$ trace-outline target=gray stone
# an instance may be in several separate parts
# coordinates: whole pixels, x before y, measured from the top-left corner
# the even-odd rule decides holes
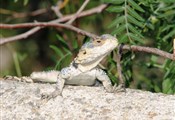
[[[159,93],[153,93],[139,90],[127,89],[126,93],[123,92],[119,93],[108,93],[104,90],[103,86],[94,87],[82,86],[65,86],[62,96],[63,97],[59,96],[54,99],[46,100],[41,98],[41,93],[50,93],[54,90],[55,86],[54,84],[32,83],[27,83],[14,81],[10,81],[0,80],[0,93],[1,99],[0,104],[1,112],[0,116],[1,120],[175,120],[175,95],[167,95]]]

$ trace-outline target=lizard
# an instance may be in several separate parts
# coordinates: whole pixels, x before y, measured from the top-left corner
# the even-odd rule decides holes
[[[43,95],[45,99],[46,98],[51,99],[49,98],[54,98],[59,95],[62,95],[62,91],[65,84],[68,85],[78,85],[91,86],[95,84],[96,80],[97,80],[101,81],[106,91],[111,93],[121,89],[124,87],[124,83],[120,83],[117,88],[116,84],[113,87],[110,79],[107,75],[106,72],[99,68],[98,69],[98,65],[102,60],[105,57],[112,51],[116,48],[117,48],[119,44],[117,38],[116,38],[109,34],[104,34],[99,37],[92,39],[84,44],[82,46],[79,51],[79,52],[72,62],[71,62],[69,66],[64,68],[60,71],[52,70],[53,71],[34,72],[28,77],[16,78],[18,77],[14,78],[19,80],[23,79],[24,81],[35,82],[39,82],[37,81],[52,83],[56,83],[56,89],[50,94]],[[8,75],[6,78],[9,79]]]

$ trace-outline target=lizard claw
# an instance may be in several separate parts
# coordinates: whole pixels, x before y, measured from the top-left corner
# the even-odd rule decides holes
[[[118,87],[116,83],[113,87],[113,91],[116,92],[126,92],[126,90],[124,84],[119,84]]]
[[[55,91],[50,94],[44,94],[46,93],[41,94],[41,99],[47,99],[48,100],[56,98],[58,96],[62,96],[61,92],[55,90]]]
[[[45,99],[50,100],[52,97],[48,94],[43,93],[42,95],[41,93],[41,99]]]

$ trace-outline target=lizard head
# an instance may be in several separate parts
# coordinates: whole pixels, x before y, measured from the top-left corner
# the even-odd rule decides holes
[[[91,40],[83,45],[80,50],[76,58],[74,59],[74,63],[76,63],[79,70],[80,69],[82,71],[87,71],[92,69],[98,65],[102,59],[106,56],[113,50],[118,46],[118,40],[114,37],[108,34],[105,34],[101,36],[97,38],[96,38],[93,40]]]

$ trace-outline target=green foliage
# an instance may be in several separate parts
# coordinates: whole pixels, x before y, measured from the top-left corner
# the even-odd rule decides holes
[[[112,13],[116,13],[116,18],[109,26],[109,28],[114,28],[113,32],[111,33],[117,35],[118,39],[119,37],[120,42],[126,43],[128,42],[132,44],[141,43],[142,43],[142,39],[144,38],[141,33],[141,29],[142,30],[144,26],[145,20],[140,14],[141,13],[146,12],[139,6],[139,2],[138,5],[135,1],[131,0],[121,0],[117,2],[112,0],[112,1],[105,0],[103,1],[112,4],[111,6],[107,8],[107,11]]]
[[[59,60],[57,58],[53,60],[57,63],[56,64],[55,69],[58,70],[59,70],[66,66],[71,62],[72,54],[72,53],[68,45],[65,41],[61,36],[57,34],[56,36],[59,44],[60,44],[61,48],[58,48],[58,47],[54,45],[50,45],[50,48],[53,49],[57,56],[58,56]]]
[[[175,92],[175,62],[169,61],[171,60],[166,60],[166,61],[163,68],[164,68],[164,71],[166,71],[163,79],[162,88],[163,93],[172,94],[174,94]]]
[[[155,47],[172,53],[172,41],[175,36],[175,6],[174,1],[170,0],[130,0],[104,0],[102,1],[111,5],[105,10],[116,15],[116,18],[110,23],[109,28],[113,28],[112,33],[118,37],[119,41],[123,43],[136,44],[143,44]],[[175,62],[168,60],[160,60],[160,57],[152,55],[151,60],[149,55],[142,58],[135,57],[135,59],[139,59],[135,64],[137,65],[132,65],[132,61],[131,56],[128,56],[126,52],[123,56],[124,59],[122,63],[123,67],[123,71],[126,81],[130,81],[129,84],[131,86],[136,86],[141,89],[146,89],[157,92],[161,92],[169,94],[175,93]],[[140,72],[138,72],[132,68],[140,67]],[[156,74],[155,70],[160,71],[159,74]],[[132,79],[139,80],[132,83]],[[160,75],[164,70],[164,76]],[[133,72],[138,74],[135,76],[133,76]],[[154,68],[154,71],[150,70]],[[146,87],[143,85],[145,83]],[[143,62],[142,63],[137,62]]]
[[[23,0],[23,4],[24,6],[28,4],[29,0]],[[18,0],[14,0],[14,2],[18,2]]]
[[[77,19],[74,23],[75,26],[90,32],[102,34],[103,33],[110,33],[117,36],[120,43],[124,43],[132,45],[140,45],[154,47],[172,53],[172,41],[175,37],[175,4],[174,0],[102,0],[98,1],[90,1],[85,9],[90,9],[104,3],[110,4],[106,11],[99,14],[92,15]],[[17,75],[28,75],[33,71],[39,71],[47,69],[54,69],[59,70],[69,64],[76,55],[81,44],[89,40],[86,36],[82,42],[83,38],[74,33],[69,30],[61,29],[56,30],[52,28],[44,28],[30,37],[22,41],[12,43],[13,48],[17,48],[17,52],[13,54],[14,62],[14,68],[7,74],[14,74],[15,70]],[[122,68],[127,87],[147,90],[155,92],[161,92],[169,94],[175,94],[175,62],[161,57],[144,53],[136,53],[124,51],[122,61]],[[32,13],[32,11],[43,9],[50,9],[51,6],[55,6],[58,0],[42,1],[35,1],[23,0],[22,2],[19,0],[14,0],[12,1],[8,0],[3,2],[1,6],[5,11],[0,11],[2,15],[1,23],[13,24],[37,21],[50,21],[54,19],[58,19],[54,12],[50,10],[42,14],[32,16],[27,13]],[[118,78],[115,57],[116,52],[107,57],[107,60],[104,65],[106,67],[106,71],[110,77],[113,83],[118,82]],[[76,12],[81,6],[84,0],[74,1],[69,1],[61,10],[62,15],[68,15]],[[20,34],[29,29],[0,30],[0,37],[7,37]],[[25,13],[28,15],[24,17]],[[55,66],[54,68],[49,66]]]

